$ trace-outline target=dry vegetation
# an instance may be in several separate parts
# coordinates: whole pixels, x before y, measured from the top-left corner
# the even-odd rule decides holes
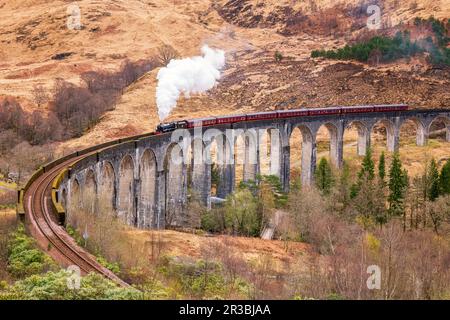
[[[277,207],[282,206],[284,211],[276,235],[279,240],[270,241],[227,235],[248,233],[245,228],[235,230],[233,225],[227,224],[213,235],[207,235],[199,229],[188,232],[166,231],[138,231],[123,225],[106,205],[94,205],[89,201],[84,201],[85,209],[71,210],[70,223],[79,230],[73,234],[83,243],[79,235],[87,231],[90,236],[87,242],[87,248],[108,261],[107,265],[138,287],[148,291],[157,282],[169,289],[162,298],[201,298],[290,299],[294,298],[337,299],[448,299],[450,292],[450,255],[450,245],[448,235],[450,228],[450,197],[445,195],[435,201],[422,199],[423,187],[419,179],[410,178],[411,184],[404,203],[406,215],[391,218],[381,226],[372,219],[373,200],[385,208],[384,192],[351,199],[349,195],[350,185],[358,178],[351,175],[344,180],[337,171],[330,195],[326,195],[314,188],[294,189],[289,195],[287,206],[274,198],[272,193],[260,186],[258,198],[241,199],[244,189],[240,190],[230,198],[224,208],[215,209],[208,213],[194,205],[189,208],[200,212],[203,228],[205,215],[222,214],[227,222],[229,213],[237,211],[244,216],[252,215],[252,209],[258,215],[272,214]],[[366,283],[368,276],[366,269],[372,265],[380,266],[382,274],[381,290],[368,290]],[[262,207],[254,208],[247,204],[256,200]],[[246,201],[247,213],[242,212],[242,205],[239,201]],[[251,225],[253,221],[244,218],[242,224]],[[99,208],[97,214],[85,208]],[[353,163],[354,172],[359,170],[359,165]],[[236,202],[239,209],[230,206]]]
[[[416,107],[448,106],[448,72],[430,69],[422,58],[373,67],[354,63],[340,63],[309,59],[313,49],[333,49],[364,34],[364,29],[353,30],[349,25],[360,25],[365,19],[365,6],[358,0],[329,1],[325,0],[298,2],[288,10],[289,1],[274,2],[238,1],[215,1],[203,0],[189,3],[158,0],[150,3],[139,1],[118,1],[111,3],[79,1],[83,27],[79,30],[68,30],[65,26],[67,4],[59,2],[28,1],[27,6],[15,1],[4,2],[1,19],[5,32],[0,35],[0,41],[8,46],[8,51],[0,51],[2,62],[0,72],[0,95],[16,97],[25,110],[47,109],[47,95],[42,92],[42,87],[49,93],[57,77],[77,86],[82,82],[82,74],[93,71],[103,73],[119,69],[126,59],[137,61],[159,56],[160,63],[164,64],[173,56],[191,56],[199,53],[200,46],[205,43],[227,50],[227,69],[222,83],[209,95],[181,101],[171,118],[179,118],[282,108],[344,104],[407,102]],[[155,103],[156,71],[150,73],[125,91],[114,111],[107,112],[98,123],[91,123],[90,130],[81,137],[62,144],[56,144],[57,152],[152,129],[158,122]],[[398,22],[409,23],[417,16],[426,18],[431,15],[441,19],[447,17],[450,11],[446,3],[436,3],[428,0],[412,1],[386,1],[380,3],[386,27],[391,31]],[[338,32],[333,31],[328,22],[331,18],[337,20]],[[281,60],[273,59],[276,52],[282,56]],[[326,23],[322,28],[316,23]],[[61,60],[50,59],[56,56]]]
[[[0,209],[0,281],[10,281],[10,275],[6,272],[7,268],[8,258],[8,248],[9,234],[15,229],[16,225],[16,216],[14,210],[8,209]]]
[[[339,202],[340,198],[335,195],[333,200],[320,197],[316,190],[307,191],[303,190],[300,197],[292,197],[293,223],[299,226],[305,240],[311,243],[316,251],[310,255],[308,266],[309,272],[296,274],[297,282],[296,293],[302,297],[312,297],[326,299],[448,299],[449,289],[449,237],[436,235],[432,229],[424,228],[415,229],[412,225],[410,231],[405,232],[401,220],[393,220],[381,228],[369,228],[350,220],[334,209],[337,204],[326,201]],[[369,265],[376,265],[380,267],[382,276],[381,290],[367,290],[366,282],[368,277],[366,271]],[[440,204],[440,210],[448,210],[448,204],[444,205]]]
[[[98,256],[103,263],[128,281],[143,289],[150,283],[161,282],[169,289],[166,298],[182,297],[189,298],[205,298],[215,294],[223,298],[258,298],[269,297],[264,293],[269,286],[277,287],[275,276],[287,275],[291,266],[298,266],[301,261],[305,261],[308,250],[306,244],[292,243],[288,250],[282,241],[265,241],[254,238],[234,237],[226,236],[206,237],[202,231],[187,233],[168,230],[164,231],[139,231],[126,226],[113,214],[107,204],[100,200],[97,204],[98,213],[94,214],[88,208],[71,210],[68,222],[69,231],[79,243]],[[210,292],[201,285],[202,277],[208,275],[220,282],[225,287],[221,288],[218,283],[204,283],[213,287]],[[271,298],[280,297],[281,292],[279,287],[276,292],[271,292]],[[183,282],[182,276],[191,277],[189,284]],[[200,290],[192,283],[200,281]],[[85,242],[82,237],[86,233],[90,235]],[[256,274],[250,270],[257,270]]]
[[[368,38],[374,34],[365,30],[366,5],[358,0],[329,1],[284,1],[228,0],[219,1],[201,0],[193,2],[157,0],[149,2],[136,0],[107,2],[79,1],[82,17],[82,29],[67,30],[67,2],[33,0],[25,1],[0,1],[0,174],[17,173],[17,183],[22,183],[25,176],[42,164],[72,150],[108,140],[153,130],[158,122],[155,101],[156,76],[159,66],[166,65],[171,58],[197,55],[203,43],[227,50],[227,66],[220,84],[208,94],[181,100],[170,119],[303,107],[405,102],[419,108],[450,106],[450,74],[447,69],[431,68],[423,55],[386,64],[371,64],[310,59],[310,51],[318,49],[337,49],[346,43]],[[305,194],[292,194],[289,212],[291,220],[285,221],[281,241],[269,241],[224,235],[209,237],[199,234],[170,231],[154,232],[129,229],[109,213],[111,209],[99,202],[97,214],[77,208],[69,218],[74,237],[84,246],[82,235],[87,227],[89,234],[87,246],[102,262],[128,280],[144,288],[150,298],[282,298],[415,298],[420,299],[449,298],[448,239],[435,234],[428,216],[424,227],[403,233],[401,221],[393,221],[383,228],[365,229],[360,223],[337,217],[328,200],[311,190]],[[376,3],[382,6],[384,34],[392,34],[400,22],[410,30],[413,37],[428,35],[429,31],[413,27],[414,17],[449,19],[450,9],[448,1],[415,0],[401,1],[390,0]],[[426,149],[414,147],[411,131],[402,134],[401,159],[412,176],[423,172],[425,162],[434,157],[440,163],[449,158],[450,148],[440,140],[432,140]],[[383,291],[365,291],[366,264],[379,264],[383,272]],[[357,156],[354,136],[346,140],[345,153],[355,173],[361,160]],[[5,276],[6,238],[2,228],[0,235],[0,279]],[[12,204],[16,196],[15,191],[0,189],[0,206]],[[8,230],[13,221],[0,214],[0,225]],[[327,143],[319,140],[320,156],[327,156]],[[308,244],[297,242],[299,234],[307,234]],[[373,149],[377,158],[382,149],[380,142]],[[423,215],[435,212],[436,207],[427,207]],[[377,134],[375,141],[381,142],[383,136]],[[442,200],[436,206],[447,206]],[[192,205],[191,210],[202,210]]]

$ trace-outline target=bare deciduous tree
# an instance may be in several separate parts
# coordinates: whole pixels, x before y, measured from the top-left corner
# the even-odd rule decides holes
[[[41,106],[49,101],[49,96],[45,88],[41,85],[34,85],[32,90],[33,98],[34,101],[38,107],[42,107]]]
[[[161,66],[166,66],[172,59],[176,59],[179,55],[178,53],[172,46],[168,45],[162,45],[158,50],[158,62],[159,62]]]

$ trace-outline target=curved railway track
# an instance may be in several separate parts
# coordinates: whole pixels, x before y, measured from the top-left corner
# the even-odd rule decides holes
[[[51,185],[53,181],[62,169],[68,166],[87,155],[72,158],[54,167],[43,174],[32,183],[24,195],[24,203],[26,218],[26,222],[28,229],[37,241],[40,247],[63,266],[67,267],[73,265],[78,266],[83,274],[95,272],[100,274],[122,286],[127,286],[129,285],[109,270],[98,263],[95,257],[82,248],[69,236],[64,228],[59,225],[54,214],[51,209]]]

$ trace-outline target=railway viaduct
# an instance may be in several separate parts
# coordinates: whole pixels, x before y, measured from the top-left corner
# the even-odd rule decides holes
[[[400,127],[410,119],[416,124],[417,144],[421,146],[426,145],[432,123],[439,119],[445,123],[447,141],[450,141],[450,110],[410,110],[398,112],[314,116],[246,122],[178,131],[172,133],[135,138],[90,153],[62,171],[54,188],[56,204],[69,218],[72,210],[83,208],[94,214],[105,212],[115,212],[125,223],[144,229],[164,229],[167,225],[182,226],[186,221],[185,210],[189,194],[194,195],[208,207],[211,203],[211,164],[216,162],[219,176],[217,197],[224,198],[234,190],[237,165],[236,139],[244,139],[243,165],[243,180],[254,180],[261,169],[261,160],[263,155],[268,157],[270,174],[278,175],[286,192],[290,184],[290,153],[293,148],[300,148],[300,142],[296,145],[290,145],[291,134],[298,128],[302,133],[301,154],[301,181],[306,185],[313,182],[317,153],[316,137],[320,127],[324,126],[328,129],[330,137],[330,159],[337,168],[341,167],[343,162],[343,139],[345,130],[352,126],[358,129],[357,151],[359,155],[364,155],[371,142],[370,137],[374,126],[381,123],[386,129],[388,151],[393,152],[399,149]],[[269,136],[270,148],[261,142],[265,133]],[[212,162],[213,144],[216,156]]]

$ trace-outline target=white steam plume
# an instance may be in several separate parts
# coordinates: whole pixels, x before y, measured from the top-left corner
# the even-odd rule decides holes
[[[179,98],[182,93],[187,97],[191,94],[196,94],[205,92],[213,88],[221,76],[221,70],[225,64],[225,53],[223,50],[213,49],[206,45],[201,49],[203,55],[179,60],[175,59],[171,60],[167,67],[162,68],[157,74],[158,84],[156,90],[156,99],[158,110],[158,114],[161,121],[165,120],[176,105]]]

